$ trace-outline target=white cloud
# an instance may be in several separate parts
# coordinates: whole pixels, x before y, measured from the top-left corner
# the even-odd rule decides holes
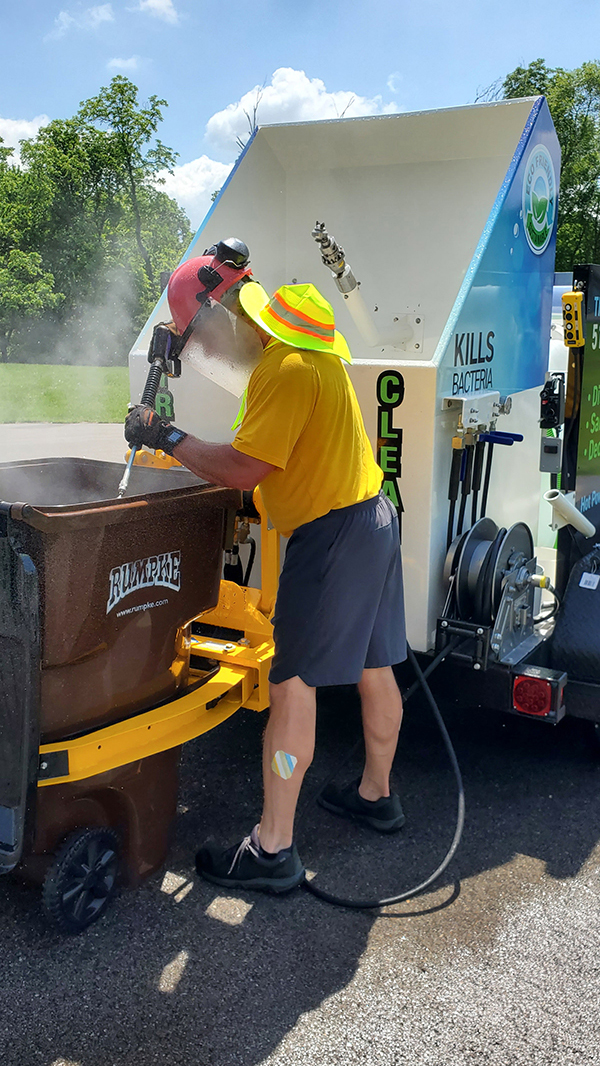
[[[0,135],[4,142],[4,146],[14,148],[13,155],[8,159],[11,164],[20,164],[20,153],[19,140],[35,137],[39,129],[50,122],[50,118],[43,113],[31,120],[9,119],[0,118]]]
[[[103,22],[114,21],[114,15],[112,9],[112,5],[109,3],[87,9],[83,17],[83,27],[94,29]]]
[[[230,104],[223,110],[212,116],[207,125],[206,132],[209,142],[218,149],[229,154],[235,149],[237,138],[247,139],[249,132],[248,114],[252,117],[258,99],[258,122],[262,124],[313,120],[395,113],[400,109],[394,102],[384,104],[381,96],[366,98],[348,90],[328,91],[323,81],[317,78],[310,79],[304,71],[287,68],[280,68],[274,72],[270,84],[263,87],[256,86],[235,103]]]
[[[44,39],[56,39],[62,37],[71,27],[75,23],[75,19],[66,11],[61,11],[55,20],[55,29]]]
[[[151,15],[171,24],[177,24],[179,21],[179,16],[175,8],[172,0],[139,0],[139,6],[133,10],[146,12]]]
[[[87,30],[96,30],[102,23],[115,21],[111,3],[107,3],[88,8],[79,13],[73,14],[66,10],[61,10],[55,21],[55,28],[46,36],[45,40],[60,39],[73,28]]]
[[[403,78],[401,73],[396,71],[390,74],[388,78],[386,83],[387,87],[391,92],[396,93],[399,91]]]
[[[164,183],[158,187],[177,201],[190,217],[193,228],[197,228],[211,205],[211,194],[220,189],[232,168],[232,163],[226,164],[217,162],[204,155],[194,161],[175,167],[173,174],[163,173]]]
[[[108,70],[114,70],[132,72],[136,71],[140,67],[141,60],[139,56],[135,55],[125,59],[116,57],[108,61],[107,66]]]

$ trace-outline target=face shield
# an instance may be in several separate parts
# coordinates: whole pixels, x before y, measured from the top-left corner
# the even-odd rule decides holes
[[[259,337],[248,321],[234,311],[239,305],[236,291],[229,291],[222,297],[220,303],[210,300],[204,305],[194,324],[193,332],[180,355],[181,360],[239,399],[247,388],[251,374],[262,356],[263,348]]]

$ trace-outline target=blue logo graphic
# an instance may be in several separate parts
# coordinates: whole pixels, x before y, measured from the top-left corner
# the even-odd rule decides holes
[[[556,211],[556,181],[553,163],[549,153],[543,145],[538,144],[531,152],[527,161],[523,182],[523,221],[526,238],[530,248],[537,255],[542,254],[548,245],[552,234]]]

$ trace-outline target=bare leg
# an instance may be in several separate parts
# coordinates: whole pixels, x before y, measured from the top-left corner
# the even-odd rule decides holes
[[[260,845],[268,852],[276,852],[291,845],[293,837],[294,817],[302,780],[314,756],[316,716],[316,690],[306,685],[299,677],[295,676],[277,685],[270,684],[270,712],[263,743],[264,808],[259,830]],[[292,774],[287,780],[277,774],[272,767],[272,759],[278,751],[292,756],[296,761]]]
[[[397,745],[399,731],[402,719],[402,698],[391,667],[373,669],[365,669],[358,686],[361,699],[363,727],[366,753],[366,760],[362,780],[359,786],[359,793],[363,799],[373,801],[390,795],[389,776]]]

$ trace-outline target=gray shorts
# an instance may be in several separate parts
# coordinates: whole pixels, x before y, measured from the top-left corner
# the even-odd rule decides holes
[[[275,653],[269,679],[276,684],[298,675],[310,687],[352,684],[359,682],[363,669],[390,666],[405,660],[406,648],[402,572],[397,513],[387,497],[381,492],[377,497],[345,508],[337,509],[297,529],[290,538],[280,579],[274,616]]]

